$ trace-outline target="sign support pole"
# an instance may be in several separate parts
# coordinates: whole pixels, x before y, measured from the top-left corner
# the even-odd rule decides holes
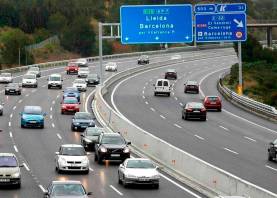
[[[241,95],[243,94],[243,89],[242,74],[242,55],[241,42],[238,42],[238,50],[239,66],[239,81],[238,90],[238,94]]]
[[[103,67],[103,57],[101,56],[103,56],[102,52],[103,54],[102,47],[102,24],[103,23],[99,22],[99,62],[100,78],[100,84],[102,87],[103,83],[103,70],[102,65]]]

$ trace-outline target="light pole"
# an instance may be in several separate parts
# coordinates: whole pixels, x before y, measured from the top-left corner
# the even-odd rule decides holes
[[[165,45],[165,49],[168,49],[168,46],[166,42]],[[167,0],[164,0],[164,4],[166,5],[167,4]]]

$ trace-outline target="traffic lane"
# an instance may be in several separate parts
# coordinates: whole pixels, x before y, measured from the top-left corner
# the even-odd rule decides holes
[[[139,113],[138,111],[134,110],[134,107],[141,110],[144,108],[137,105],[140,103],[134,99],[136,98],[126,97],[130,95],[130,93],[141,93],[141,91],[134,88],[135,87],[133,84],[137,85],[135,86],[141,85],[138,87],[141,87],[142,86],[145,81],[146,80],[143,80],[144,82],[139,82],[133,79],[133,83],[127,83],[131,88],[132,89],[127,89],[126,87],[126,92],[122,92],[119,94],[118,95],[120,95],[120,98],[117,98],[116,101],[120,101],[121,104],[124,104],[122,108],[120,109],[125,109],[122,111],[123,113],[126,117],[131,118],[133,117],[132,121],[137,121],[138,119],[136,118],[141,118],[139,119],[145,118],[145,120],[140,122],[139,126],[145,126],[145,125],[150,128],[149,130],[157,131],[159,129],[156,129],[155,125],[161,126],[162,129],[164,126],[162,123],[158,124],[155,121],[154,122],[152,117],[150,118],[144,115],[138,115]],[[252,172],[248,170],[249,171],[245,174],[250,173],[250,174],[245,177],[250,178],[250,182],[251,181],[256,181],[257,177],[256,177],[253,179],[251,179],[251,177],[253,178],[252,173],[257,171],[256,167],[257,165],[255,162],[254,165],[252,163],[249,168],[250,170],[251,168]],[[228,154],[232,154],[233,153],[228,153],[229,151],[225,149],[223,149],[227,147],[221,147],[217,149],[221,150],[218,156],[223,156],[222,155],[228,156]],[[231,167],[231,169],[237,169],[233,172],[237,173],[237,175],[241,175],[238,167]],[[127,109],[131,109],[136,113],[125,114],[126,110]],[[179,117],[181,110],[180,108],[180,111],[177,113],[174,112],[174,114],[178,116],[176,119],[172,118],[174,119],[172,120],[180,119],[181,116]],[[151,108],[145,110],[145,114],[147,115],[151,114]],[[262,172],[268,175],[270,173],[272,178],[272,172],[268,173],[270,172],[267,170],[263,170]],[[172,107],[172,104],[163,104],[164,107]],[[199,132],[207,130],[206,127],[202,127],[202,129],[197,132]],[[229,166],[228,165],[223,164],[219,167],[225,168]],[[222,133],[223,132],[218,130],[220,129],[218,127],[216,130],[218,134]],[[236,160],[240,160],[245,161],[247,160],[242,160],[245,158],[238,159],[237,157],[233,159]],[[262,182],[260,178],[261,183],[265,182],[267,179],[264,177]],[[228,163],[230,167],[230,165],[233,164],[233,160]],[[257,151],[256,154],[259,153],[263,152],[260,148],[258,153]],[[264,165],[259,167],[261,168],[259,169],[265,169]],[[217,158],[217,161],[223,160],[222,159],[223,158],[219,157],[220,159]],[[206,160],[214,164],[213,161],[215,160]],[[195,131],[195,127],[192,127],[191,131]],[[156,112],[157,114],[157,118],[159,117],[159,113],[161,112]],[[132,105],[131,103],[129,106],[128,101],[132,101]],[[225,159],[227,160],[224,160],[222,161],[228,162],[229,159]],[[162,119],[158,119],[160,120],[160,122],[164,122],[166,121],[161,121]],[[159,137],[161,137],[161,131],[159,134]],[[245,162],[246,163],[246,167],[250,165]],[[199,139],[199,135],[195,137]],[[227,141],[223,139],[225,143],[229,141]],[[254,147],[256,146],[250,145],[250,147]],[[169,129],[165,131],[172,131]],[[153,94],[154,93],[151,93],[151,98]],[[179,140],[181,139],[177,138],[175,139]],[[261,176],[264,176],[264,174],[261,174]],[[277,186],[273,186],[274,189]],[[166,110],[162,109],[167,112],[167,108]],[[174,142],[175,144],[173,145],[178,145]],[[231,145],[229,144],[231,143],[227,144],[225,145]],[[155,74],[151,75],[154,76],[155,76]],[[151,120],[150,124],[149,121],[149,120]],[[241,161],[240,164],[243,164]],[[157,111],[154,107],[155,111]],[[175,137],[175,133],[173,136]],[[167,137],[166,135],[163,137]],[[246,143],[244,142],[244,144],[248,144]],[[248,151],[247,149],[244,151]],[[177,125],[180,126],[181,124]],[[115,96],[116,98],[117,96],[117,95]],[[170,122],[171,124],[173,123],[171,122]],[[146,129],[143,127],[142,127],[142,128]],[[199,142],[201,140],[200,138]],[[206,151],[206,149],[203,150]],[[274,176],[273,180],[275,178]],[[154,123],[156,124],[151,124]],[[148,126],[150,125],[151,127]],[[166,140],[169,138],[165,139]],[[242,141],[244,140],[239,140]],[[181,143],[180,141],[180,143],[179,146]],[[219,164],[221,163],[220,161]]]

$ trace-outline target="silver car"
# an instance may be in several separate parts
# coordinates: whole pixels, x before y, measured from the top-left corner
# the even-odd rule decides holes
[[[11,83],[13,81],[12,74],[10,73],[1,73],[0,76],[0,83]]]
[[[0,103],[0,116],[2,116],[3,115],[4,103]]]
[[[88,194],[89,195],[93,194],[91,192],[87,192],[80,181],[73,181],[67,180],[69,181],[52,181],[48,187],[46,192],[44,192],[44,198],[70,198],[88,198]]]
[[[56,170],[59,174],[63,171],[81,171],[86,173],[87,175],[89,172],[89,161],[84,148],[83,146],[76,144],[65,144],[60,147],[60,148],[58,152],[56,152],[55,162],[56,166]]]
[[[138,158],[128,158],[121,164],[120,165],[118,171],[118,180],[119,184],[123,184],[124,188],[128,185],[133,184],[137,185],[144,184],[152,185],[153,187],[157,189],[159,188],[159,184],[160,176],[159,172],[157,171],[158,167],[154,165],[152,161],[148,159]]]

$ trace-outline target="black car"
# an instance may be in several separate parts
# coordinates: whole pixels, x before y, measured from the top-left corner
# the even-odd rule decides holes
[[[165,73],[165,79],[172,79],[176,80],[177,78],[177,73],[175,69],[168,69]]]
[[[190,102],[186,104],[182,111],[182,119],[188,120],[189,119],[194,118],[192,119],[197,118],[203,121],[206,121],[206,109],[202,103],[196,102]]]
[[[149,64],[149,57],[147,55],[143,55],[139,57],[138,60],[138,64]]]
[[[119,133],[101,133],[99,136],[97,143],[95,145],[95,161],[98,161],[99,164],[101,164],[103,160],[119,160],[123,162],[125,159],[130,158],[130,150],[128,146],[129,144],[130,146],[131,142],[127,142]]]
[[[274,141],[269,143],[268,154],[268,159],[269,161],[273,161],[273,160],[277,161],[277,139]]]
[[[83,134],[81,134],[81,143],[83,147],[87,150],[90,149],[94,150],[95,148],[95,144],[97,141],[99,136],[104,130],[103,128],[97,127],[87,127]]]
[[[188,81],[183,85],[185,85],[184,89],[184,93],[192,92],[198,94],[199,92],[199,84],[195,81]]]
[[[73,118],[72,119],[71,130],[74,131],[83,131],[88,127],[95,127],[95,123],[93,118],[91,114],[86,112],[76,112]]]
[[[20,95],[21,95],[21,91],[22,89],[20,84],[18,83],[9,83],[9,84],[5,86],[5,95],[13,94]]]
[[[100,78],[98,74],[89,74],[86,79],[87,86],[94,86],[99,84],[100,82]]]

